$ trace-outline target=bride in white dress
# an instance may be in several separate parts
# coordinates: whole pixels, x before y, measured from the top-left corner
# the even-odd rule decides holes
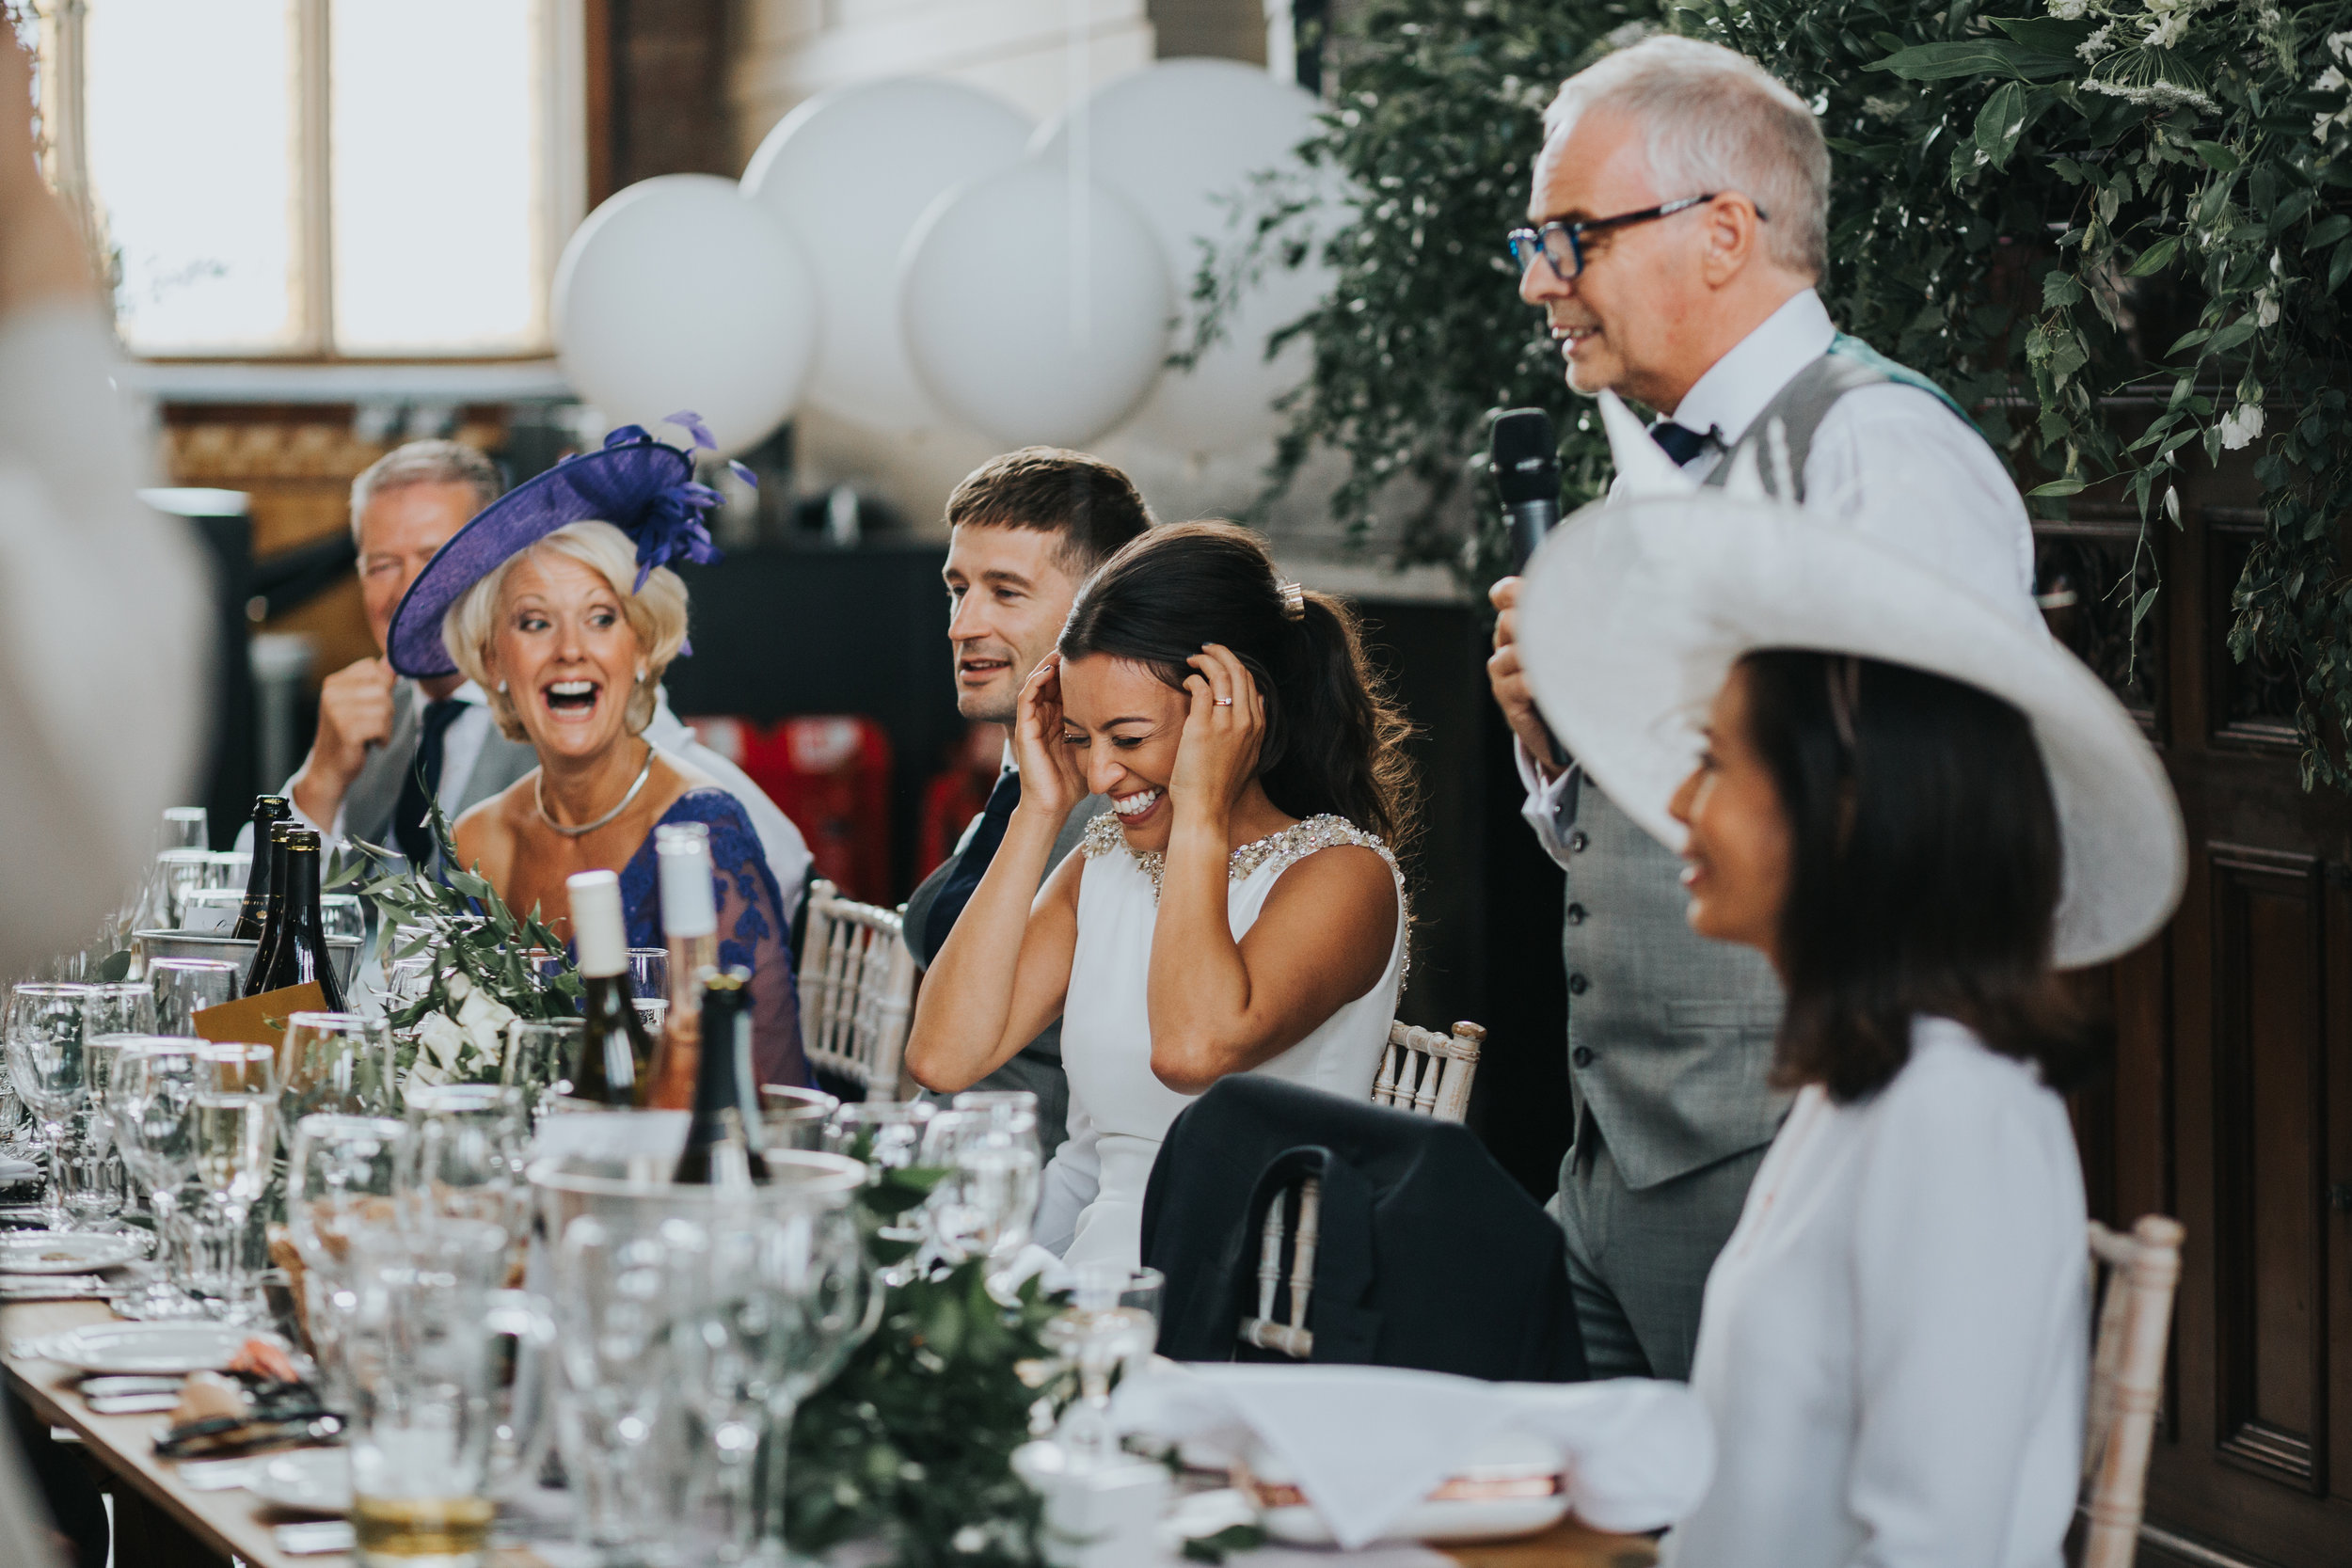
[[[1410,831],[1412,779],[1400,747],[1406,727],[1364,659],[1352,616],[1337,602],[1279,580],[1261,539],[1229,523],[1193,523],[1155,529],[1116,554],[1081,591],[1057,648],[1024,687],[1013,739],[1024,790],[996,856],[925,977],[906,1053],[910,1071],[929,1088],[951,1092],[984,1077],[1057,1016],[1071,1089],[1070,1137],[1048,1169],[1037,1236],[1073,1261],[1138,1262],[1143,1189],[1168,1125],[1191,1099],[1231,1072],[1263,1071],[1358,1101],[1368,1099],[1405,971],[1408,920],[1393,845]],[[1073,854],[1032,897],[1067,813],[1089,792],[1113,800]]]

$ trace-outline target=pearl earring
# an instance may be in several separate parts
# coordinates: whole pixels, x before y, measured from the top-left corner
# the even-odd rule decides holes
[[[508,690],[508,683],[504,680],[501,680],[498,684],[497,689],[498,692],[504,695]]]

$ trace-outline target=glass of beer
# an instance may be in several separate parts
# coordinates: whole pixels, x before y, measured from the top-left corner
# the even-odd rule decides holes
[[[342,1351],[353,1403],[349,1437],[357,1560],[383,1568],[477,1568],[486,1561],[497,1492],[532,1473],[544,1455],[544,1399],[520,1400],[522,1390],[544,1391],[545,1376],[516,1377],[517,1401],[510,1406],[501,1398],[501,1338],[516,1339],[518,1360],[538,1360],[555,1334],[544,1309],[526,1292],[499,1289],[506,1272],[506,1232],[496,1225],[445,1216],[426,1227],[361,1226],[352,1233],[353,1296]],[[508,1408],[515,1436],[511,1450],[494,1443],[501,1408]]]

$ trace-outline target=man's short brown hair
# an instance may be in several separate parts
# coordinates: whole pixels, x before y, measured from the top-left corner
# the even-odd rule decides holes
[[[993,458],[964,479],[946,500],[947,526],[1012,527],[1061,533],[1059,551],[1064,568],[1074,578],[1085,578],[1116,551],[1146,531],[1154,520],[1137,490],[1123,471],[1090,455],[1062,448],[1028,447]]]

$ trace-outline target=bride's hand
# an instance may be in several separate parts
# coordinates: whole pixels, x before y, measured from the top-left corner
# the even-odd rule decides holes
[[[1065,816],[1089,792],[1072,748],[1065,742],[1057,653],[1049,654],[1034,670],[1020,693],[1013,731],[1014,754],[1022,775],[1022,805],[1033,805],[1056,816]]]
[[[1187,660],[1195,672],[1184,681],[1191,702],[1168,785],[1175,809],[1188,815],[1206,811],[1224,818],[1255,776],[1265,727],[1263,700],[1250,673],[1228,648],[1216,643]]]

